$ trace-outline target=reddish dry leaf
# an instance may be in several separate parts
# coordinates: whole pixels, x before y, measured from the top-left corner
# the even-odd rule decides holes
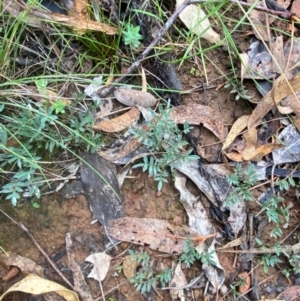
[[[66,16],[58,14],[51,14],[47,19],[54,21],[60,22],[66,26],[70,27],[77,31],[79,34],[83,34],[88,30],[107,33],[105,34],[110,35],[114,35],[118,33],[118,29],[115,27],[102,23],[94,21],[89,20],[89,21],[84,20],[86,19],[78,19],[71,16]]]
[[[295,92],[300,90],[300,74],[296,74],[290,81],[285,80],[283,76],[280,76],[275,82],[273,87],[271,91],[269,91],[266,95],[253,111],[248,121],[248,127],[249,129],[260,124],[263,117],[267,114],[274,104],[278,104],[282,99],[292,94],[291,87]]]
[[[226,156],[231,160],[237,162],[243,162],[244,160],[241,154],[236,152],[232,152],[230,153],[226,153]]]
[[[36,18],[43,20],[55,21],[72,28],[76,30],[81,34],[85,33],[88,30],[103,32],[109,35],[114,35],[118,33],[118,28],[102,23],[90,20],[86,18],[82,17],[83,18],[74,17],[73,15],[69,16],[61,14],[53,13],[48,13],[31,8],[27,8],[29,12],[24,19],[27,23],[33,26],[37,27],[41,27],[43,26],[40,20],[36,20]],[[14,1],[6,0],[5,10],[9,12],[16,17],[24,11],[24,7],[21,7],[15,4]],[[77,15],[84,16],[84,10],[79,6]]]
[[[183,243],[187,237],[191,237],[191,240],[197,245],[206,240],[207,238],[215,236],[215,233],[207,236],[199,236],[188,227],[183,225],[181,226],[175,225],[165,220],[141,218],[124,217],[119,219],[109,221],[108,223],[107,230],[109,235],[116,239],[141,245],[145,245],[155,250],[171,254],[181,254],[183,251]]]
[[[220,113],[208,106],[197,104],[190,104],[188,105],[184,105],[173,108],[170,117],[177,123],[182,124],[186,122],[192,125],[198,125],[201,123],[208,129],[211,131],[222,141],[226,138],[227,134],[227,129],[224,125],[224,121]]]
[[[98,154],[105,159],[111,162],[112,162],[116,161],[126,156],[139,148],[142,144],[137,138],[133,138],[119,149],[117,152],[108,150],[104,152],[102,151],[101,150]]]
[[[21,271],[18,267],[14,266],[12,266],[7,273],[3,276],[2,275],[2,280],[5,281],[9,281],[18,275]]]
[[[297,16],[299,16],[300,14],[300,0],[294,0],[292,4],[291,11],[290,9],[291,13],[293,13]]]
[[[24,90],[25,91],[22,90],[23,95],[26,95],[35,100],[39,102],[41,102],[47,105],[47,107],[51,107],[54,103],[58,101],[62,102],[65,106],[67,106],[71,104],[71,100],[67,98],[59,96],[56,92],[49,89],[47,89],[44,91],[39,91],[37,87],[28,85]]]
[[[239,287],[239,293],[242,294],[243,294],[250,289],[251,281],[250,277],[248,273],[249,272],[243,272],[238,275],[239,280],[243,281],[242,282],[242,283]]]
[[[277,300],[291,301],[295,300],[299,300],[300,294],[300,286],[292,286],[290,287],[289,287],[284,291],[277,296],[276,299]]]
[[[80,295],[82,301],[83,300],[88,301],[92,301],[93,299],[91,295],[87,284],[85,280],[85,278],[80,267],[80,266],[76,260],[75,256],[74,247],[71,237],[70,233],[67,233],[65,239],[66,243],[66,247],[68,262],[68,266],[71,270],[73,275],[74,285],[73,289]]]
[[[102,131],[112,133],[118,132],[122,131],[127,128],[131,125],[136,121],[137,121],[140,115],[140,111],[136,108],[132,108],[127,112],[117,117],[112,119],[103,121],[96,123],[93,127],[94,130]]]

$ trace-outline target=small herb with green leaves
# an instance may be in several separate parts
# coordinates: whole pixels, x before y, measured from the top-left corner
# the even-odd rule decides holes
[[[282,234],[282,224],[284,223],[288,223],[289,221],[289,212],[290,208],[289,207],[285,207],[280,205],[284,200],[283,198],[275,195],[271,195],[273,196],[268,199],[262,205],[263,210],[265,211],[268,218],[269,222],[273,222],[275,225],[270,234],[271,237],[277,238],[281,236]]]
[[[88,106],[86,112],[80,112],[75,115],[76,109],[76,101],[66,108],[58,101],[56,106],[48,107],[41,103],[25,100],[16,105],[4,101],[0,103],[0,117],[1,121],[0,132],[1,141],[0,148],[0,168],[6,175],[6,182],[2,187],[0,193],[6,194],[6,199],[16,206],[19,199],[23,197],[28,198],[35,198],[39,199],[41,195],[41,187],[47,184],[47,178],[42,166],[40,163],[46,154],[48,160],[57,156],[57,151],[62,151],[79,148],[86,151],[95,152],[101,148],[103,144],[103,140],[99,134],[95,134],[91,127],[94,121],[93,114],[97,106]],[[36,83],[41,90],[46,89],[47,81],[37,81]],[[12,146],[8,145],[8,139],[14,139],[17,143]],[[57,114],[62,112],[66,110],[65,114]]]
[[[252,97],[247,94],[248,92],[248,91],[244,85],[238,81],[237,80],[233,80],[229,82],[224,86],[224,88],[228,88],[231,87],[230,93],[232,94],[236,94],[235,100],[238,101],[239,99],[250,100],[251,98]]]
[[[200,254],[195,248],[193,243],[189,237],[183,242],[183,252],[180,258],[180,259],[186,266],[188,268],[197,260],[201,260],[202,263],[207,264],[216,265],[215,261],[213,259],[213,252],[210,253],[204,252]]]
[[[154,178],[158,183],[158,190],[161,190],[163,183],[166,183],[169,174],[167,170],[168,167],[173,171],[176,164],[180,164],[182,161],[187,163],[193,160],[200,158],[196,155],[192,155],[192,149],[183,152],[183,148],[189,144],[183,138],[183,134],[187,134],[192,128],[187,122],[184,125],[183,131],[180,131],[173,119],[170,117],[171,109],[166,109],[161,105],[159,105],[159,115],[152,111],[152,120],[147,122],[147,130],[141,129],[131,130],[132,135],[146,146],[152,154],[143,158],[143,162],[135,165],[134,168],[141,167],[144,171],[148,171],[149,175],[154,177]],[[166,152],[161,152],[163,148]]]
[[[153,264],[150,260],[149,255],[145,252],[135,252],[129,249],[129,254],[131,255],[132,259],[136,261],[142,265],[141,269],[137,273],[135,277],[130,279],[130,282],[135,286],[137,290],[141,292],[142,294],[150,291],[152,287],[155,288],[159,283],[163,287],[171,281],[172,275],[172,269],[168,269],[166,268],[162,271],[156,275],[152,268]]]
[[[140,26],[135,26],[132,24],[127,22],[125,30],[123,30],[123,35],[124,43],[125,45],[129,45],[132,47],[138,48],[141,42],[140,41],[143,37],[140,33]]]
[[[282,252],[282,248],[280,246],[280,242],[276,243],[273,247],[274,251],[275,249],[275,254],[267,254],[267,249],[266,247],[260,239],[256,238],[255,239],[256,243],[264,250],[266,251],[266,254],[262,255],[261,258],[261,264],[265,273],[269,273],[268,272],[269,267],[274,267],[276,263],[282,263],[282,261],[279,257],[281,252]]]
[[[229,196],[226,201],[226,206],[229,207],[236,203],[239,199],[243,199],[246,201],[252,201],[253,197],[251,191],[249,190],[256,182],[258,178],[258,177],[255,171],[255,167],[252,163],[247,170],[243,171],[241,164],[237,164],[235,170],[231,175],[227,176],[227,180],[231,186],[232,186],[236,189]]]

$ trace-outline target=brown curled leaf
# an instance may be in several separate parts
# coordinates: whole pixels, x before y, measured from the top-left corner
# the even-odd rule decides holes
[[[120,87],[114,91],[114,95],[118,101],[127,106],[132,107],[140,106],[146,108],[151,107],[155,105],[157,101],[153,95],[148,92],[131,89]]]
[[[127,128],[131,125],[136,121],[137,121],[140,115],[140,113],[139,109],[135,108],[131,108],[128,112],[112,119],[103,121],[96,123],[93,127],[94,130],[107,132],[112,133],[119,132]]]
[[[202,124],[208,129],[216,135],[221,141],[225,140],[227,133],[227,129],[224,125],[224,120],[222,116],[219,112],[208,106],[197,104],[190,104],[188,105],[183,105],[173,108],[170,116],[174,121],[176,123],[182,124],[186,122],[192,125],[197,125]]]

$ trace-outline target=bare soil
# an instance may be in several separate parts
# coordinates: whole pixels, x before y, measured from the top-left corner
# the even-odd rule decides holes
[[[87,273],[91,267],[83,261],[89,254],[99,251],[104,251],[103,232],[101,225],[93,220],[89,205],[84,195],[79,195],[75,198],[65,199],[59,194],[54,194],[42,198],[39,209],[35,209],[29,204],[21,201],[18,206],[14,207],[7,201],[0,202],[0,208],[16,221],[24,224],[49,256],[54,255],[65,249],[65,236],[67,232],[71,234],[75,248],[76,259]],[[125,216],[140,218],[144,217],[168,220],[178,224],[188,224],[186,213],[179,200],[179,192],[173,187],[172,179],[164,185],[161,192],[157,192],[157,183],[145,173],[135,168],[122,186],[122,192]],[[242,100],[236,101],[230,91],[223,88],[224,80],[218,80],[219,76],[214,66],[206,62],[206,73],[210,82],[205,83],[202,71],[200,57],[193,61],[187,62],[180,68],[176,69],[178,77],[182,84],[184,90],[194,90],[183,96],[182,103],[186,104],[195,103],[208,105],[221,113],[228,128],[238,117],[252,113],[253,105]],[[103,282],[103,288],[107,300],[124,300],[128,301],[151,300],[172,300],[168,290],[158,290],[144,296],[139,293],[117,268],[122,265],[123,252],[129,249],[145,249],[140,247],[122,242],[117,250],[111,250],[110,254],[120,257],[113,260],[107,277]],[[4,215],[0,213],[0,245],[4,250],[22,255],[47,268],[52,269],[24,231]],[[273,299],[281,291],[296,283],[293,277],[287,279],[279,272],[284,266],[283,264],[270,268],[266,275],[263,270],[258,257],[255,258],[255,273],[261,293],[266,299]],[[193,133],[205,159],[210,162],[221,162],[221,144],[215,136],[207,130],[200,126],[196,126]],[[225,272],[226,278],[225,284],[230,290],[230,285],[237,280],[237,275],[244,270],[244,264],[236,254],[220,252],[218,255]],[[298,231],[292,232],[299,225],[299,204],[293,195],[285,195],[286,202],[294,202],[291,219],[283,235],[286,244],[292,245],[298,242]],[[220,48],[211,51],[208,55],[221,70],[225,73],[229,72],[228,54]],[[173,258],[145,248],[154,262],[154,266],[158,266],[162,263],[170,268]],[[263,231],[261,239],[265,245],[273,245],[277,241],[270,238],[270,231],[274,225],[268,223]],[[197,276],[202,268],[199,264],[194,264],[191,269],[183,269],[188,281]],[[66,275],[72,282],[72,276],[69,272],[67,258],[65,254],[56,262],[61,270],[66,271]],[[199,196],[209,216],[209,205],[206,199],[190,181],[187,185],[195,195]],[[87,278],[93,298],[98,300],[101,296],[97,282]],[[188,293],[188,300],[206,300],[201,289],[194,289]],[[262,99],[253,84],[245,81],[250,95],[258,99]],[[248,42],[244,35],[235,36],[240,49],[247,49]],[[256,202],[247,203],[247,212],[256,215],[259,210]],[[8,283],[0,281],[0,292],[5,290],[23,276],[19,276]],[[28,300],[22,295],[13,295],[4,300]],[[257,196],[268,186],[261,186],[253,192]],[[0,266],[0,276],[6,275],[7,267]],[[249,235],[249,228],[246,224],[242,235]],[[231,293],[221,300],[233,300],[233,294]],[[192,67],[197,69],[199,76],[191,74]],[[63,284],[62,280],[53,273],[53,279]],[[222,231],[221,224],[215,224],[216,228]],[[206,89],[202,90],[204,82]],[[270,287],[275,284],[275,288]]]

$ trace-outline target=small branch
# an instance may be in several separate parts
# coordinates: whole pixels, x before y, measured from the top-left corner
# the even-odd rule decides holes
[[[150,44],[138,57],[126,71],[125,73],[114,81],[113,84],[117,84],[121,82],[129,75],[140,66],[141,62],[143,61],[153,48],[161,39],[169,29],[179,15],[187,6],[191,4],[204,3],[209,2],[209,0],[185,0],[176,10],[167,21],[163,27],[158,33],[154,40]],[[254,9],[268,13],[274,15],[276,15],[285,19],[291,20],[293,18],[294,14],[290,12],[279,6],[278,7],[279,10],[270,9],[266,7],[259,6],[255,6]],[[109,94],[115,89],[114,85],[110,84],[111,85],[103,87],[98,90],[99,97],[105,97]],[[227,0],[231,3],[237,5],[241,5],[246,7],[250,7],[253,5],[245,2],[241,2],[237,0]]]
[[[290,20],[294,15],[294,14],[281,7],[277,5],[278,10],[272,9],[266,8],[268,7],[259,6],[255,6],[253,9],[264,12],[274,15]],[[245,6],[250,8],[253,4],[241,1],[235,0],[227,0],[231,3],[237,5]],[[209,1],[207,0],[190,0],[188,4],[206,3]],[[271,1],[266,1],[267,3]],[[215,1],[218,2],[220,1]]]
[[[249,250],[240,250],[224,249],[220,249],[222,248],[215,250],[218,252],[230,253],[247,254],[255,254],[278,253],[276,252],[284,253],[288,253],[292,252],[296,253],[299,252],[300,248],[300,243],[293,245],[288,245],[277,248],[272,248],[258,249],[254,248]]]
[[[130,74],[136,69],[140,66],[141,63],[150,52],[153,48],[161,39],[169,29],[174,22],[178,16],[191,2],[191,0],[185,0],[176,10],[167,21],[163,27],[158,33],[156,37],[155,38],[145,50],[138,57],[126,71],[123,75],[115,80],[114,83],[115,84],[122,82],[126,77],[126,76]],[[115,86],[111,85],[110,86],[102,88],[98,91],[99,96],[101,97],[105,97],[112,92],[115,88]]]
[[[49,263],[53,268],[65,282],[68,286],[74,290],[74,287],[69,281],[63,274],[58,267],[51,259],[48,255],[37,242],[33,236],[29,231],[21,222],[17,223],[21,229],[25,231],[30,238],[34,244],[38,249],[45,257]]]

